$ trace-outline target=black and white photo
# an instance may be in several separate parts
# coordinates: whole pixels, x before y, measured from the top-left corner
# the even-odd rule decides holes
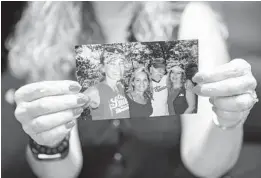
[[[82,91],[90,100],[90,104],[82,116],[87,118],[90,117],[94,120],[134,118],[146,118],[159,116],[163,116],[187,114],[192,114],[197,112],[197,97],[191,90],[194,86],[192,78],[196,73],[198,69],[198,44],[197,40],[180,40],[182,41],[138,42],[126,43],[104,44],[81,45],[75,47],[76,53],[77,79],[83,88]]]

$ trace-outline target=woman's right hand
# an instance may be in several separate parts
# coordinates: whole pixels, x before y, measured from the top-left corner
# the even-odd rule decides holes
[[[63,81],[46,81],[28,84],[18,89],[15,94],[15,100],[17,104],[17,107],[15,111],[15,115],[16,119],[20,122],[24,131],[33,139],[39,144],[52,147],[56,145],[63,140],[75,125],[77,119],[83,111],[82,107],[88,103],[88,97],[81,93],[79,93],[81,87],[78,82],[73,81],[65,80]]]

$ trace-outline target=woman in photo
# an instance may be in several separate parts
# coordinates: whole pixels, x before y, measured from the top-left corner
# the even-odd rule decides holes
[[[181,114],[188,114],[195,113],[196,103],[196,95],[188,88],[192,88],[193,85],[191,81],[186,79],[185,69],[184,69],[183,65],[177,65],[173,67],[172,67],[168,75],[168,103],[169,111],[170,115]]]
[[[132,74],[131,79],[130,77],[129,87],[128,91],[126,95],[129,103],[130,115],[131,118],[141,118],[145,117],[145,118],[149,117],[152,113],[153,111],[151,102],[152,96],[151,84],[151,80],[149,72],[143,67],[136,69]]]
[[[124,72],[124,63],[125,59],[124,52],[118,48],[110,47],[105,47],[100,59],[101,70],[102,70],[104,77],[100,83],[94,86],[87,89],[84,93],[90,100],[90,104],[92,119],[95,120],[113,119],[122,118],[129,118],[129,108],[128,103],[124,94],[124,86],[120,83],[120,79],[122,79]]]

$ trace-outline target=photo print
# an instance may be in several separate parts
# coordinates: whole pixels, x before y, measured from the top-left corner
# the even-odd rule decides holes
[[[194,86],[192,78],[198,70],[198,40],[178,40],[176,41],[142,42],[119,43],[109,44],[92,44],[75,46],[76,58],[76,65],[77,69],[76,74],[77,80],[82,87],[82,93],[89,97],[89,102],[81,116],[83,119],[102,120],[113,119],[146,118],[161,116],[188,114],[197,113],[197,97],[191,90]]]

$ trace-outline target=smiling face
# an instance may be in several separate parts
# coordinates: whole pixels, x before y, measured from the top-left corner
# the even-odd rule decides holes
[[[176,88],[181,88],[183,86],[184,80],[184,71],[181,67],[177,66],[176,66],[172,68],[169,75],[170,82],[172,83],[172,87],[178,89]]]
[[[174,66],[176,67],[173,67],[171,71],[170,78],[173,83],[178,83],[182,81],[183,75],[183,69],[178,66]]]
[[[152,66],[150,69],[151,74],[151,78],[156,81],[160,81],[165,74],[165,68],[161,67],[160,68],[156,68]]]
[[[133,85],[134,91],[141,92],[145,92],[148,88],[149,84],[149,80],[147,74],[144,72],[137,72],[136,74],[135,72],[134,78],[132,83]]]

